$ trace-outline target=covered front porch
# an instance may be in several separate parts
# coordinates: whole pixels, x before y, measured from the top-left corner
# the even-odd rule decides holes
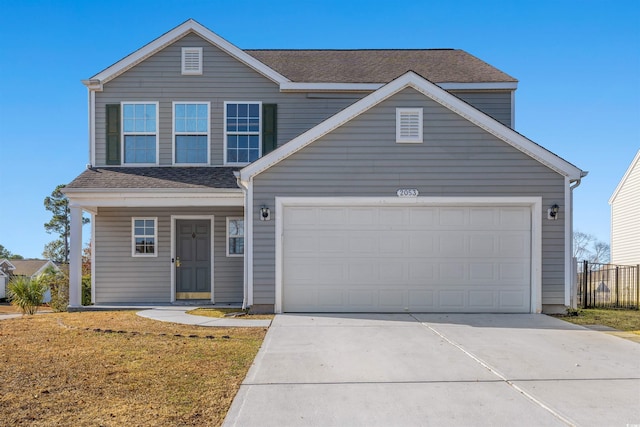
[[[82,211],[91,214],[91,266],[92,302],[95,306],[160,304],[165,305],[197,303],[195,304],[246,306],[246,277],[244,265],[244,233],[245,215],[243,191],[237,187],[231,168],[227,168],[227,184],[222,188],[202,184],[202,178],[222,168],[202,168],[194,173],[181,175],[181,179],[168,182],[164,177],[167,172],[156,170],[174,168],[135,168],[109,169],[88,169],[65,189],[71,210],[70,251],[70,285],[69,308],[76,309],[81,307],[81,277],[83,235],[82,222]],[[145,186],[133,188],[101,188],[96,184],[103,184],[106,175],[118,185],[123,185],[132,178]],[[157,188],[160,184],[173,186],[166,188]],[[194,185],[193,180],[198,176],[200,181]]]

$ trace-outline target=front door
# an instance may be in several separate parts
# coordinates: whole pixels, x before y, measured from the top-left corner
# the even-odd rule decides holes
[[[176,256],[175,263],[176,285],[176,299],[211,299],[211,233],[209,220],[176,220]]]

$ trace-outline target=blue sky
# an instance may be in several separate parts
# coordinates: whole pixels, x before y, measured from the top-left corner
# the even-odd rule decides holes
[[[45,244],[57,237],[46,233],[43,226],[52,216],[43,208],[43,199],[59,184],[70,182],[88,164],[87,91],[79,80],[86,79],[191,17],[240,48],[459,48],[469,52],[520,80],[516,96],[516,130],[589,173],[575,193],[575,229],[596,235],[601,240],[609,242],[610,214],[608,200],[640,146],[640,2],[636,0],[526,1],[348,1],[208,1],[180,0],[84,2],[80,0],[64,1],[0,0],[0,243],[12,252],[28,257],[40,257]]]

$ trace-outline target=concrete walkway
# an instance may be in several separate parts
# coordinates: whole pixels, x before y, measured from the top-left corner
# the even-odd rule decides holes
[[[215,327],[269,327],[272,320],[256,320],[230,317],[216,318],[201,316],[187,314],[186,312],[194,309],[197,307],[171,307],[157,307],[136,312],[139,316],[159,321],[177,323],[191,325]]]
[[[225,419],[224,426],[469,426],[525,425],[530,426],[624,426],[640,424],[640,344],[541,315],[441,315],[437,314],[359,315],[310,315],[276,315],[262,346]]]

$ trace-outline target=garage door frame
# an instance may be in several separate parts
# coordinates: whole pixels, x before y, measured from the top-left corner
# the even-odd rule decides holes
[[[310,206],[314,207],[337,206],[343,207],[372,206],[427,206],[431,207],[446,206],[458,206],[467,207],[480,206],[485,207],[506,206],[529,206],[531,213],[531,277],[530,313],[540,313],[542,309],[542,291],[541,287],[542,267],[542,197],[415,197],[411,198],[389,197],[378,198],[374,197],[275,197],[275,213],[275,301],[274,312],[283,313],[283,273],[284,261],[283,257],[284,219],[284,208],[292,206]]]

